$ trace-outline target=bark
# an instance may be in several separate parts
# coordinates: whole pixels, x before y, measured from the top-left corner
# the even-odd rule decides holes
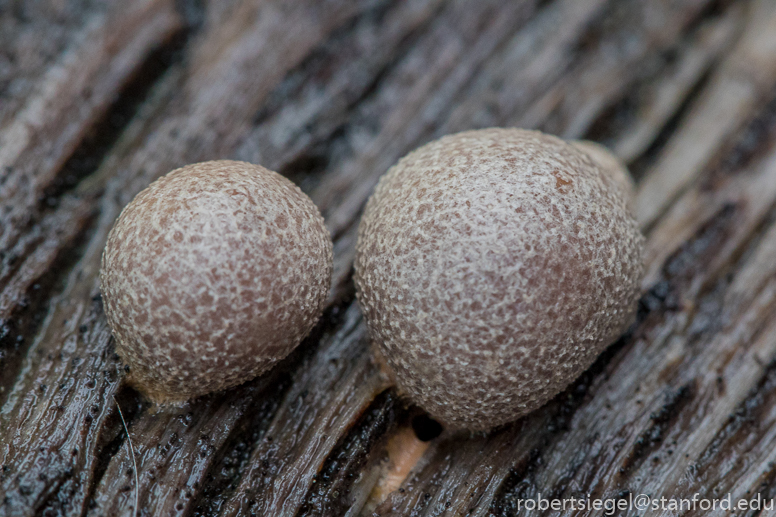
[[[41,0],[0,5],[0,515],[514,515],[523,497],[628,497],[628,493],[670,497],[775,496],[776,484],[776,5],[770,0],[675,0],[668,2],[581,0],[411,0],[176,1]],[[374,360],[350,279],[359,214],[379,177],[405,152],[446,133],[486,126],[523,126],[605,143],[629,164],[639,184],[635,208],[647,238],[647,270],[636,324],[561,395],[522,420],[485,434],[443,433],[431,439],[409,474],[382,499],[389,469],[398,462],[395,445],[422,415],[392,389]],[[247,384],[173,409],[157,410],[124,383],[125,369],[115,354],[98,289],[99,258],[109,229],[122,207],[155,178],[182,164],[216,158],[236,158],[263,164],[296,181],[320,207],[335,240],[335,277],[325,317],[301,347],[272,372]],[[724,515],[697,510],[684,515]]]

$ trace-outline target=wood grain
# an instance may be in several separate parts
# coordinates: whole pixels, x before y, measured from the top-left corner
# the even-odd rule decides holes
[[[671,497],[776,495],[776,122],[776,5],[770,0],[674,0],[667,2],[584,0],[433,0],[389,1],[237,0],[203,3],[193,0],[45,0],[0,3],[0,515],[346,515],[515,515],[520,499],[538,496],[627,498],[629,493]],[[603,141],[629,164],[638,182],[636,212],[648,238],[646,275],[637,323],[565,392],[531,415],[487,434],[443,433],[432,439],[399,487],[386,496],[382,490],[396,446],[422,413],[394,392],[376,364],[350,282],[356,231],[361,210],[379,176],[408,150],[446,133],[496,125],[540,128],[566,137]],[[272,372],[245,385],[174,408],[155,409],[126,384],[102,311],[97,274],[106,235],[122,207],[152,180],[184,163],[217,158],[244,159],[278,170],[300,185],[320,207],[335,241],[334,283],[325,316],[301,347]],[[128,436],[137,455],[139,486],[135,486]],[[127,418],[128,435],[120,423],[117,404]]]

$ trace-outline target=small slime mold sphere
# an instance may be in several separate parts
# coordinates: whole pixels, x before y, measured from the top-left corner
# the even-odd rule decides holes
[[[355,278],[358,296],[371,335],[401,391],[436,418],[454,428],[481,430],[511,421],[539,407],[562,390],[593,362],[600,352],[621,334],[634,317],[642,272],[643,238],[629,210],[628,183],[608,169],[613,163],[558,138],[535,131],[515,129],[485,129],[446,136],[406,155],[382,177],[367,205],[359,228]]]
[[[115,337],[117,353],[130,367],[129,381],[155,402],[177,402],[242,383],[260,375],[292,351],[319,320],[328,293],[332,268],[332,243],[319,213],[312,201],[287,179],[260,166],[234,161],[216,161],[193,164],[171,172],[142,191],[122,212],[109,235],[102,259],[101,284],[106,315]]]

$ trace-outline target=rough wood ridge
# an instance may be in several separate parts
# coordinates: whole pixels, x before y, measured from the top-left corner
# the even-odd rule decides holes
[[[679,497],[732,493],[733,497],[776,497],[776,157],[776,4],[771,0],[520,0],[408,0],[233,0],[206,2],[191,0],[44,0],[0,3],[0,515],[133,515],[136,489],[142,515],[513,515],[522,497],[627,497],[628,492]],[[647,270],[637,323],[568,390],[523,420],[485,435],[443,434],[432,440],[415,469],[383,502],[375,498],[392,437],[405,433],[415,413],[388,387],[371,358],[351,279],[355,233],[361,210],[378,177],[404,153],[442,134],[486,126],[520,126],[606,143],[629,163],[638,180],[637,214],[647,237]],[[243,159],[279,171],[301,186],[319,206],[335,239],[334,284],[323,319],[300,349],[271,373],[241,387],[204,398],[177,411],[155,412],[125,382],[102,311],[96,272],[107,233],[121,208],[153,179],[185,163],[216,158]],[[139,487],[135,485],[129,446],[116,406],[121,406],[137,456]]]

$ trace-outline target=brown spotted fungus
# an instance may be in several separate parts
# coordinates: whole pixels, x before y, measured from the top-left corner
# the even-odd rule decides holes
[[[317,207],[297,186],[273,171],[248,163],[224,160],[192,164],[168,173],[141,192],[124,209],[110,232],[102,258],[101,283],[106,316],[116,341],[116,352],[130,368],[129,381],[154,402],[177,402],[242,383],[268,370],[297,346],[320,318],[329,289],[332,267],[332,242]]]
[[[383,176],[366,206],[359,229],[355,267],[357,294],[372,338],[400,391],[451,428],[483,430],[511,421],[543,405],[572,382],[633,321],[642,273],[643,237],[629,209],[630,179],[603,147],[588,143],[570,143],[537,131],[492,128],[454,134],[429,143],[405,156]]]

